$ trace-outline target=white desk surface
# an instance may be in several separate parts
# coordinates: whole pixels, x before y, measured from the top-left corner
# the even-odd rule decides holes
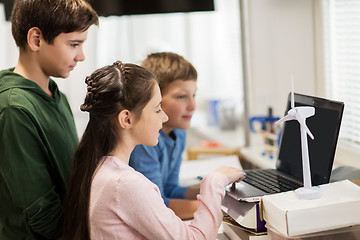
[[[260,168],[270,168],[275,169],[276,165],[276,156],[272,159],[268,158],[270,157],[262,156],[262,154],[263,148],[260,146],[254,146],[250,147],[244,147],[240,148],[240,155],[248,161],[257,166]]]
[[[224,165],[233,167],[242,168],[239,160],[238,156],[221,156],[219,157],[214,157],[206,159],[194,160],[190,160],[182,161],[179,174],[179,183],[183,186],[187,186],[201,183],[199,177],[204,177],[219,167]]]

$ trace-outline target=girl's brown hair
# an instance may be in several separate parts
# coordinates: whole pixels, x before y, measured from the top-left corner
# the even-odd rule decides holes
[[[75,154],[72,174],[65,202],[64,225],[64,237],[67,239],[90,239],[89,209],[91,182],[96,170],[102,163],[103,157],[108,155],[114,149],[119,141],[117,118],[120,111],[126,109],[134,113],[137,119],[139,119],[143,109],[152,97],[152,90],[156,82],[155,76],[149,71],[142,67],[132,64],[124,64],[117,60],[113,65],[104,67],[95,71],[92,75],[86,78],[87,89],[87,93],[84,104],[80,107],[82,111],[88,111],[90,114],[90,119]]]

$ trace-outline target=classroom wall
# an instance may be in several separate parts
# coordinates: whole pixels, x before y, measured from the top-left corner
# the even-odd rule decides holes
[[[292,73],[294,76],[294,84],[295,92],[306,94],[315,94],[315,72],[314,19],[313,14],[314,8],[312,0],[249,0],[246,7],[248,15],[248,36],[249,58],[247,59],[249,72],[248,86],[249,104],[249,115],[257,115],[266,114],[268,106],[272,106],[275,114],[283,115],[285,110],[287,96],[290,91],[291,86],[290,79]]]
[[[247,126],[248,118],[254,116],[263,116],[267,114],[267,107],[272,106],[275,116],[284,116],[288,96],[291,86],[290,77],[294,75],[295,92],[312,95],[318,94],[317,83],[318,79],[315,78],[316,69],[315,64],[315,38],[315,10],[314,6],[317,0],[241,0],[242,38],[244,46],[243,51],[243,69],[245,80],[245,93],[247,101],[247,110],[236,131],[222,131],[208,127],[194,128],[189,130],[188,145],[199,145],[202,140],[217,141],[226,146],[248,146],[262,144],[262,136],[250,132]],[[259,125],[254,127],[258,129]]]
[[[11,31],[11,27],[10,22],[5,21],[5,15],[4,6],[1,2],[0,5],[0,57],[0,69],[8,68],[9,67],[13,66],[17,63],[18,55],[18,51],[12,36]]]

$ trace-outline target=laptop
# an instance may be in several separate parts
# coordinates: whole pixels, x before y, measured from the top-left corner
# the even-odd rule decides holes
[[[283,124],[277,160],[275,169],[257,169],[245,170],[245,177],[241,182],[232,187],[226,189],[229,196],[239,201],[252,202],[259,201],[260,196],[297,189],[303,185],[302,157],[301,148],[300,125],[296,120],[283,122]],[[294,93],[295,106],[311,106],[315,108],[315,115],[306,119],[306,123],[310,130],[314,136],[314,141],[308,136],[308,143],[312,185],[313,186],[329,183],[331,173],[337,144],[344,106],[344,102],[335,101],[312,96],[304,95]],[[291,94],[289,94],[285,116],[291,107]]]

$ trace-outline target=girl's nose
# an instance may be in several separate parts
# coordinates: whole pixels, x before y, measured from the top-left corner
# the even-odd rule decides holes
[[[163,120],[163,123],[168,121],[169,118],[168,117],[164,111],[162,111],[163,115],[162,122]]]

